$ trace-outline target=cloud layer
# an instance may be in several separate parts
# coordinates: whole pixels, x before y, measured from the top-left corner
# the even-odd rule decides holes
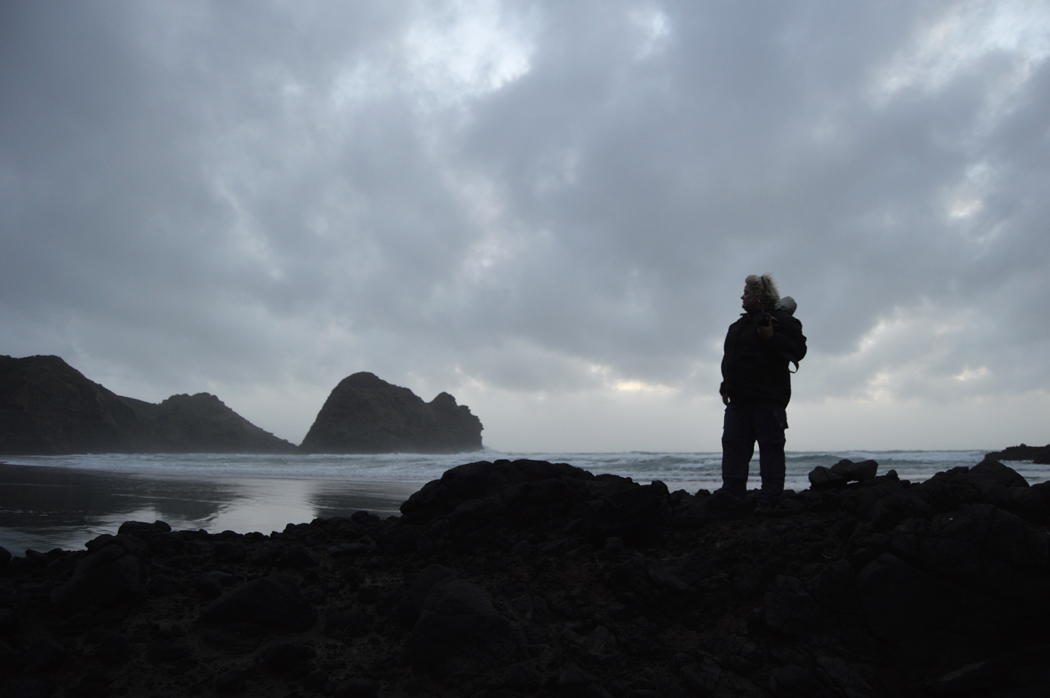
[[[213,391],[240,413],[289,440],[299,442],[330,389],[348,373],[367,369],[426,398],[447,389],[482,417],[487,445],[514,450],[718,450],[720,340],[737,314],[744,275],[770,271],[797,302],[811,350],[796,380],[789,448],[990,448],[1047,438],[1050,332],[1043,316],[1050,305],[1050,10],[1041,2],[841,3],[795,0],[783,3],[352,3],[4,3],[0,20],[0,353],[56,353],[117,392],[156,401],[174,392]]]

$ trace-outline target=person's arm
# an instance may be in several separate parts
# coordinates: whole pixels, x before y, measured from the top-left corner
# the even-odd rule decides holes
[[[771,347],[783,356],[787,357],[791,360],[797,362],[804,358],[807,350],[805,337],[802,333],[801,323],[791,317],[790,322],[786,319],[778,321],[775,333],[771,325],[769,329],[769,336],[765,338],[770,341]],[[763,328],[759,327],[760,336],[764,336],[760,333]]]

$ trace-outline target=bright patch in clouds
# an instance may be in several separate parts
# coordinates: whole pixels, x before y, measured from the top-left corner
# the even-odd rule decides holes
[[[667,393],[672,391],[670,387],[659,385],[652,385],[644,383],[640,381],[620,381],[614,386],[617,391],[631,393],[643,392],[650,393]]]
[[[459,2],[441,6],[440,10],[421,18],[406,33],[404,40],[408,66],[417,86],[441,105],[454,105],[499,89],[528,73],[533,48],[524,26],[503,10],[499,3],[489,0],[479,0],[475,2]]]
[[[979,380],[988,377],[990,373],[989,369],[985,366],[981,366],[975,369],[968,366],[959,373],[953,377],[956,381],[963,382],[969,382]]]
[[[1013,63],[1012,68],[991,97],[1000,103],[1029,78],[1035,67],[1050,56],[1050,5],[1040,0],[970,0],[932,6],[945,9],[917,31],[910,46],[898,54],[877,80],[877,92],[886,97],[911,87],[934,91],[940,89],[990,55],[998,53],[1010,56]]]
[[[671,28],[670,21],[666,13],[658,7],[651,7],[646,9],[639,9],[630,11],[628,17],[638,32],[640,40],[638,44],[637,55],[638,59],[644,59],[661,52],[666,48],[671,34]]]

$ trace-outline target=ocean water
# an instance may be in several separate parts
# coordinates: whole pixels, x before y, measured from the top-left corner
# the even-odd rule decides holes
[[[145,455],[111,454],[44,457],[6,456],[0,466],[0,545],[19,556],[26,550],[77,549],[100,533],[114,533],[124,520],[166,521],[175,529],[233,530],[241,533],[281,531],[286,524],[306,522],[318,517],[345,516],[362,509],[384,516],[397,515],[400,503],[430,480],[437,479],[449,468],[471,461],[526,458],[573,464],[596,474],[609,473],[629,477],[642,484],[660,479],[673,491],[719,488],[721,453],[508,453],[486,450],[474,453],[450,455],[393,454],[383,455],[258,455],[173,454]],[[943,470],[977,464],[983,457],[984,451],[845,451],[837,452],[788,452],[786,489],[808,489],[807,475],[815,466],[830,466],[842,459],[878,461],[880,475],[894,469],[903,480],[922,481]],[[1050,466],[1010,462],[1032,485],[1050,479]],[[758,462],[755,458],[749,487],[758,487]]]

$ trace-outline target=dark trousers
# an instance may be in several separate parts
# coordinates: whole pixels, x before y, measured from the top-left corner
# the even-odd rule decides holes
[[[786,411],[783,406],[769,402],[742,403],[732,402],[726,407],[722,440],[723,452],[722,466],[723,488],[727,493],[742,499],[746,494],[749,464],[754,454],[754,445],[757,440],[760,450],[760,472],[762,484],[760,501],[772,504],[779,502],[783,492],[785,475],[785,431],[787,427]]]

